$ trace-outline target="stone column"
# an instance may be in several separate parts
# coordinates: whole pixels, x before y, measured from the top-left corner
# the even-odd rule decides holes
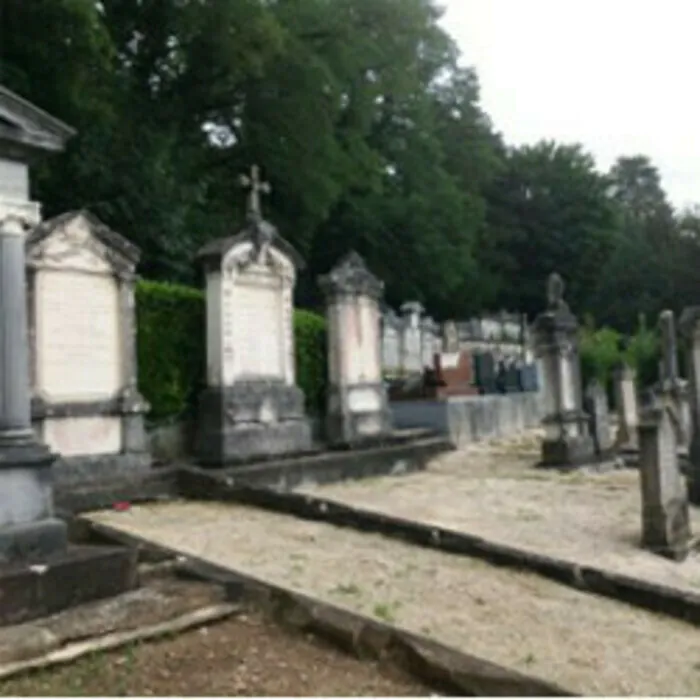
[[[25,227],[17,217],[8,217],[0,222],[0,559],[5,561],[45,556],[64,549],[66,545],[66,525],[60,520],[53,518],[53,498],[51,478],[51,466],[56,458],[45,446],[36,440],[31,425],[25,255]]]
[[[384,284],[371,274],[359,254],[351,252],[327,275],[319,279],[319,285],[325,296],[327,308],[329,385],[326,424],[326,436],[329,443],[337,445],[352,445],[370,440],[376,440],[391,432],[391,422],[381,371],[380,303]]]
[[[687,477],[690,502],[696,505],[700,505],[700,305],[684,309],[680,322],[680,329],[686,343],[687,350],[689,381],[689,394],[691,418],[689,459],[690,463],[690,469]]]
[[[646,410],[639,428],[640,450],[640,480],[642,500],[642,545],[659,555],[679,561],[688,556],[691,539],[687,494],[678,463],[677,446],[677,436],[680,426],[680,418],[672,397],[667,393]]]
[[[618,429],[616,439],[616,446],[623,450],[638,450],[638,438],[637,431],[639,422],[636,386],[636,371],[624,362],[614,371],[615,402],[618,414]]]
[[[578,322],[563,299],[564,283],[555,272],[548,280],[548,309],[538,316],[535,323],[537,353],[541,362],[544,391],[544,425],[546,433],[542,446],[542,466],[570,467],[592,462],[595,456],[594,444],[589,432],[588,418],[582,409],[583,399],[580,380],[580,359],[578,353]]]
[[[662,358],[660,365],[660,390],[669,394],[668,395],[676,404],[683,429],[679,439],[679,446],[687,448],[691,430],[691,421],[689,401],[689,392],[687,383],[679,376],[677,354],[677,340],[674,313],[668,309],[660,313],[659,322],[661,341]]]

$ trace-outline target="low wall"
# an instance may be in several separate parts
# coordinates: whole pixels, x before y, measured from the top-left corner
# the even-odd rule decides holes
[[[469,444],[492,438],[509,436],[530,429],[538,427],[543,416],[542,397],[541,393],[516,393],[518,394],[461,397],[450,397],[445,399],[431,400],[399,401],[390,403],[394,424],[397,429],[418,428],[429,428],[447,437],[454,448],[460,448]]]

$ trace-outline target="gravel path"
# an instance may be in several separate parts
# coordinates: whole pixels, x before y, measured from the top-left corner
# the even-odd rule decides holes
[[[89,516],[95,521],[199,557],[396,624],[481,657],[557,683],[570,690],[587,695],[692,695],[700,693],[700,633],[689,625],[571,589],[533,575],[493,567],[479,561],[412,546],[384,538],[235,505],[188,502],[137,506],[127,512],[102,512]]]
[[[473,447],[466,451],[449,453],[433,460],[428,471],[397,478],[389,477],[306,488],[301,491],[369,510],[382,512],[473,534],[489,540],[562,558],[698,593],[700,589],[700,554],[695,553],[682,564],[674,563],[641,549],[641,498],[637,470],[622,470],[605,473],[572,473],[568,475],[533,468],[538,456],[537,432],[517,439]],[[691,507],[694,534],[700,535],[700,508]]]

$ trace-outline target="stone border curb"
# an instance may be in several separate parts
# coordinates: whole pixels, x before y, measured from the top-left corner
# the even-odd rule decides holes
[[[198,499],[234,502],[306,519],[377,534],[457,555],[476,557],[494,565],[528,570],[563,584],[620,601],[644,609],[676,618],[694,625],[700,625],[700,595],[609,571],[489,541],[474,535],[384,514],[360,509],[334,501],[296,493],[284,493],[244,486],[233,487],[211,475],[207,480],[201,480],[186,496]]]
[[[278,585],[193,557],[185,556],[173,548],[155,544],[143,538],[121,532],[115,528],[87,521],[90,527],[99,537],[133,547],[153,558],[174,557],[177,562],[174,570],[182,576],[192,577],[225,586],[227,600],[235,604],[249,600],[270,614],[277,623],[314,634],[357,658],[389,662],[429,684],[457,696],[478,696],[571,697],[577,695],[548,681],[532,677],[449,647],[432,640],[331,604],[323,602]]]

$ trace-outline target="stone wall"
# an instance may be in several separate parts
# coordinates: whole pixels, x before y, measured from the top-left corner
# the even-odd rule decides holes
[[[543,410],[541,394],[532,392],[504,395],[453,397],[437,400],[424,400],[392,402],[390,406],[396,429],[429,428],[449,438],[453,447],[460,449],[470,444],[493,438],[504,437],[538,427],[543,416]]]

